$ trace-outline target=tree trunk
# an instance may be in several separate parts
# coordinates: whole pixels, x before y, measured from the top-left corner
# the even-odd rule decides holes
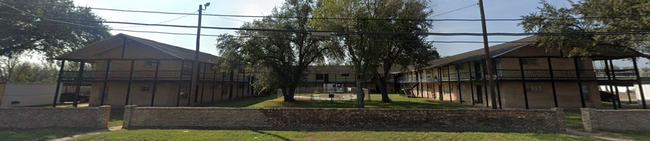
[[[387,79],[388,74],[387,73],[383,73],[385,74],[384,77],[379,77],[381,76],[377,73],[375,73],[375,82],[379,88],[380,92],[381,92],[382,98],[381,102],[387,103],[391,103],[392,101],[388,96]]]
[[[293,102],[296,100],[294,99],[295,89],[297,88],[293,87],[286,87],[282,89],[283,93],[284,102]]]
[[[365,108],[364,99],[365,95],[363,89],[362,85],[361,87],[362,82],[361,84],[361,79],[358,77],[356,77],[357,96],[357,101],[356,108]]]

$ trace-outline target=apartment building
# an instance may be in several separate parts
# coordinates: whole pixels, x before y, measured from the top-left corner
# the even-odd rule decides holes
[[[535,41],[536,35],[519,40],[490,47],[490,54],[492,61],[497,105],[501,108],[548,108],[552,107],[571,108],[592,107],[597,108],[601,107],[601,102],[598,85],[630,85],[640,84],[638,75],[628,75],[632,74],[639,74],[638,69],[612,69],[615,67],[607,67],[607,69],[594,69],[593,61],[606,61],[611,65],[611,60],[637,58],[640,53],[633,50],[618,50],[603,48],[601,53],[596,53],[589,56],[570,56],[556,50],[550,50],[530,45]],[[413,96],[468,104],[489,106],[491,102],[489,92],[487,68],[483,49],[480,49],[432,61],[430,66],[424,69],[405,72],[399,82],[408,88],[412,88],[410,92]],[[636,60],[633,65],[636,67]]]

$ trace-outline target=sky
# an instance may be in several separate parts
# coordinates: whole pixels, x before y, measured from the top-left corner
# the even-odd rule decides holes
[[[269,15],[274,7],[281,6],[285,0],[158,0],[74,0],[76,5],[81,6],[134,10],[192,13],[198,11],[198,6],[207,2],[211,3],[204,12],[210,14],[257,15]],[[184,16],[180,15],[133,13],[99,10],[94,9],[94,13],[108,21],[116,21],[146,23],[154,23],[197,26],[197,15]],[[487,19],[494,19],[498,18],[515,19],[527,14],[539,11],[536,7],[540,6],[539,0],[484,0],[485,15]],[[431,15],[437,15],[472,5],[471,7],[430,18],[431,19],[480,19],[479,7],[476,5],[478,0],[430,0],[429,7],[435,12]],[[483,41],[481,36],[429,36],[429,40],[433,40],[434,44],[441,56],[449,56],[473,50],[483,48],[483,43],[438,43],[434,41]],[[122,33],[182,47],[194,50],[195,46],[196,36],[143,33],[120,31],[112,30],[112,34]],[[481,33],[481,23],[476,21],[462,22],[436,21],[430,32],[453,33],[463,32],[476,33]],[[244,18],[203,16],[202,26],[227,27],[239,28],[244,22],[252,21],[256,18]],[[116,24],[106,24],[115,29],[185,33],[195,34],[197,29],[187,28],[155,27]],[[508,32],[519,33],[523,32],[522,27],[517,25],[519,21],[487,21],[487,32]],[[212,54],[218,55],[215,45],[217,37],[200,37],[200,51]],[[489,36],[489,41],[514,41],[525,36]],[[202,29],[201,34],[220,34],[227,33],[234,34],[233,30]],[[546,0],[557,7],[566,7],[571,6],[567,0]],[[625,66],[629,63],[615,63]],[[490,46],[498,44],[491,42]]]

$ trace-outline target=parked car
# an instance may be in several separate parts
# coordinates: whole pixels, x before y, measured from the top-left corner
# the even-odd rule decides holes
[[[617,99],[617,96],[614,94],[604,91],[600,91],[600,93],[601,101],[610,102],[611,102]]]
[[[61,93],[59,100],[59,103],[69,102],[73,102],[74,101],[74,97],[75,93]],[[89,95],[85,95],[79,94],[78,97],[77,102],[80,103],[88,102],[90,97]]]

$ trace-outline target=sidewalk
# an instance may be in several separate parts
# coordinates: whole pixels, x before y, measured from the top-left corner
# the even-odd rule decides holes
[[[584,132],[576,130],[571,129],[567,129],[567,133],[569,134],[581,136],[586,136],[599,139],[611,141],[633,141],[635,140],[627,139],[626,139],[609,135],[606,135],[595,133]]]
[[[51,141],[65,141],[70,140],[76,138],[82,137],[84,136],[98,134],[104,132],[120,130],[122,129],[122,128],[121,124],[120,126],[116,126],[110,127],[107,129],[99,130],[91,132],[75,135],[67,137],[60,138],[56,139],[48,140]]]

